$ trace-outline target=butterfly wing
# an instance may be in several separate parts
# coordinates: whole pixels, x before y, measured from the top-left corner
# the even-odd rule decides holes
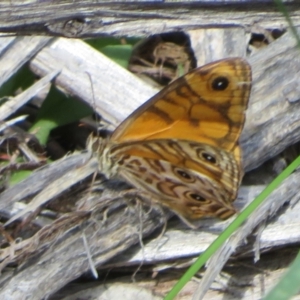
[[[111,141],[116,143],[170,138],[188,140],[213,145],[231,152],[235,147],[245,120],[245,112],[248,102],[251,84],[251,70],[249,65],[243,58],[230,58],[223,60],[217,61],[193,70],[175,81],[161,91],[130,115],[114,132]]]
[[[205,144],[185,141],[171,140],[156,140],[152,141],[148,141],[123,144],[116,146],[111,149],[111,154],[119,164],[119,175],[137,187],[148,192],[161,202],[186,219],[197,219],[203,216],[213,216],[224,218],[231,216],[235,211],[232,202],[235,198],[237,189],[239,182],[239,169],[235,161],[233,154]]]

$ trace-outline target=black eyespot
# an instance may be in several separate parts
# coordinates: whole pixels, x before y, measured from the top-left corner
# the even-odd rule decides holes
[[[217,160],[216,159],[214,156],[208,153],[204,152],[201,153],[203,159],[204,159],[208,162],[214,164],[215,164]]]
[[[218,76],[220,77],[215,78],[212,83],[212,86],[213,90],[219,91],[223,91],[224,90],[228,87],[229,83],[229,81],[226,77],[222,76]]]
[[[187,173],[181,170],[177,169],[176,171],[178,175],[185,179],[191,179],[191,176]]]
[[[200,195],[195,193],[190,193],[189,196],[193,199],[197,201],[204,202],[206,201],[206,199]]]

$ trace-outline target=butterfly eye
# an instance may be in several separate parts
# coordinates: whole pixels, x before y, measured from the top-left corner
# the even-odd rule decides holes
[[[216,78],[212,81],[212,85],[211,85],[213,90],[217,91],[221,91],[225,90],[228,86],[229,85],[229,81],[228,78],[227,78],[223,76],[220,76]]]
[[[217,160],[216,157],[206,152],[202,152],[201,155],[203,159],[212,164],[216,164]]]

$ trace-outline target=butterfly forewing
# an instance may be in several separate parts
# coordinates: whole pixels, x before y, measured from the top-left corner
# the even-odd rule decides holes
[[[246,61],[241,58],[232,58],[224,60],[218,61],[196,69],[175,81],[160,92],[135,111],[116,129],[112,137],[112,141],[121,142],[148,140],[169,138],[190,140],[220,147],[227,150],[233,149],[239,136],[244,123],[245,117],[244,113],[248,103],[251,83],[251,72],[250,67]]]

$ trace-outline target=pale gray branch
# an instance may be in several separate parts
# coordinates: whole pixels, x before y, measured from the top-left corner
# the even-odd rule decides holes
[[[170,31],[187,30],[199,28],[235,26],[244,27],[250,27],[255,24],[265,28],[284,28],[288,26],[284,16],[277,8],[273,1],[226,1],[226,6],[223,1],[199,1],[195,2],[185,1],[154,1],[150,2],[138,1],[128,1],[124,2],[108,1],[75,0],[57,1],[37,1],[7,0],[0,3],[0,32],[8,34],[16,34],[29,35],[33,34],[74,37],[91,37],[108,35],[119,36],[143,36]],[[295,25],[300,25],[300,7],[296,0],[284,2],[292,18]]]

